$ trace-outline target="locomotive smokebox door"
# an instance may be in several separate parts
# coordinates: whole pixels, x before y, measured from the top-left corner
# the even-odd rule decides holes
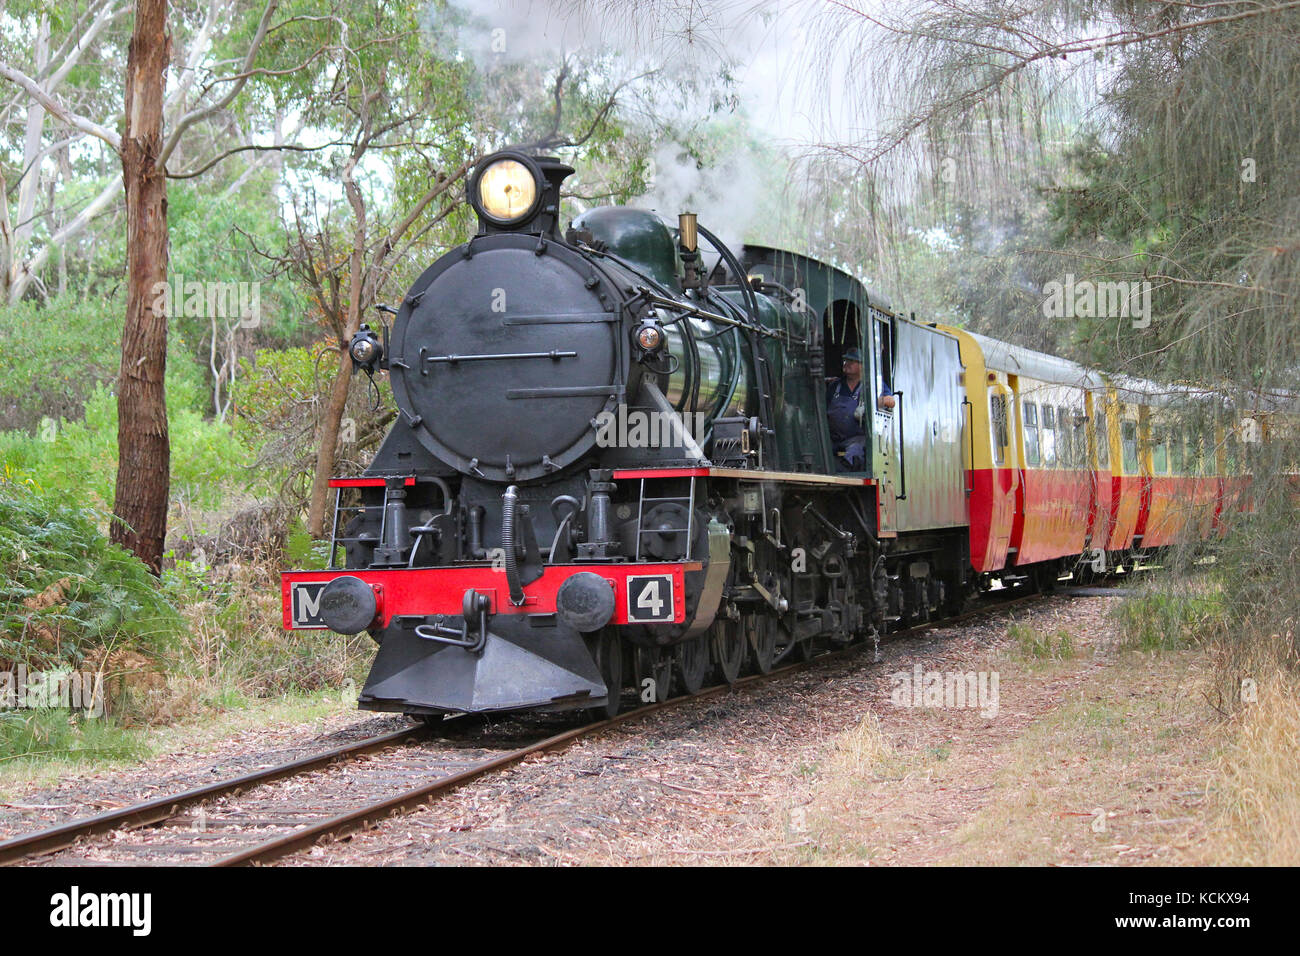
[[[395,323],[392,339],[391,380],[396,399],[416,437],[437,458],[476,478],[497,482],[525,482],[543,478],[572,463],[595,447],[596,432],[591,422],[622,398],[627,382],[619,340],[617,292],[604,284],[587,261],[566,246],[531,235],[497,234],[474,239],[466,257],[446,257],[420,277]]]

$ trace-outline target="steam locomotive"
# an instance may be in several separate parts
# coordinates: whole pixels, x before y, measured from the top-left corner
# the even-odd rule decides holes
[[[364,475],[335,480],[330,569],[282,574],[284,626],[371,634],[379,649],[360,697],[361,708],[431,716],[452,712],[585,709],[613,715],[629,685],[648,700],[697,691],[714,677],[724,680],[959,610],[965,600],[996,581],[1049,585],[1074,567],[1101,568],[1188,535],[1210,538],[1240,489],[1221,467],[1161,426],[1158,392],[967,332],[906,319],[843,270],[792,252],[747,244],[737,255],[686,212],[672,229],[651,212],[621,207],[592,208],[561,231],[560,188],[571,166],[509,149],[481,160],[467,185],[478,234],[427,267],[381,334],[364,327],[348,346],[356,369],[387,372],[400,415]],[[853,348],[863,356],[863,461],[847,465],[827,431],[827,383]]]

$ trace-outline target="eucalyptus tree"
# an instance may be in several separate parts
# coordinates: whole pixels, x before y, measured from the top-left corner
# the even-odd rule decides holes
[[[167,163],[185,142],[229,108],[255,72],[259,51],[271,28],[280,0],[251,5],[240,0],[211,0],[197,15],[169,14],[165,0],[139,0],[133,5],[112,0],[92,0],[83,8],[61,13],[35,5],[10,8],[10,24],[25,32],[6,31],[0,78],[7,80],[14,97],[7,111],[26,108],[17,224],[2,212],[4,283],[11,301],[18,299],[54,249],[63,247],[124,189],[127,230],[127,300],[118,388],[118,467],[111,535],[156,572],[160,567],[167,522],[170,454],[164,391],[168,315],[156,291],[166,286],[168,257],[166,203]],[[98,195],[72,220],[49,234],[39,251],[27,256],[43,218],[28,197],[42,178],[46,157],[60,149],[76,150],[87,136],[106,146],[121,164],[122,179],[104,184]],[[179,71],[169,92],[164,84],[179,27]],[[66,169],[56,169],[51,175],[50,209],[58,205],[57,183]],[[276,73],[287,76],[303,64],[281,66]],[[56,128],[51,142],[46,143],[48,117]],[[276,25],[277,30],[299,20],[289,16]],[[98,50],[99,65],[86,58]],[[240,53],[226,60],[232,44]]]

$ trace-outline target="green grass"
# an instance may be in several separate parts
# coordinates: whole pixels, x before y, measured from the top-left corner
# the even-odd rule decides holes
[[[336,688],[312,693],[290,693],[271,699],[249,697],[228,686],[199,714],[163,727],[123,727],[115,719],[72,719],[66,711],[41,710],[0,712],[0,799],[10,799],[33,787],[54,787],[63,775],[72,770],[97,770],[136,765],[155,756],[168,753],[202,754],[213,751],[235,734],[262,726],[299,724],[340,713],[351,713],[355,704],[355,693],[348,699]]]
[[[109,542],[99,530],[96,513],[68,504],[63,497],[45,493],[36,484],[0,476],[0,670],[21,663],[32,669],[49,670],[76,665],[96,651],[131,650],[156,658],[162,656],[171,644],[182,620],[160,592],[156,580],[134,556]]]
[[[1076,653],[1073,636],[1067,631],[1062,629],[1050,634],[1028,625],[1013,622],[1007,629],[1008,637],[1015,643],[1020,656],[1027,660],[1050,661],[1062,661],[1072,659]]]
[[[1121,635],[1126,646],[1147,652],[1174,650],[1203,643],[1222,633],[1226,623],[1226,610],[1220,591],[1207,586],[1199,590],[1176,590],[1168,585],[1159,584],[1151,589],[1132,596],[1123,602],[1116,611]]]
[[[80,716],[61,709],[0,711],[0,765],[19,760],[53,762],[68,765],[116,760],[137,760],[147,756],[149,749],[141,735],[121,727],[112,718]]]

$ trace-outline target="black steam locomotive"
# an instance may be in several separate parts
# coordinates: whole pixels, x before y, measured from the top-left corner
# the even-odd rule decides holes
[[[738,256],[686,213],[673,230],[650,212],[616,207],[592,209],[561,230],[559,188],[572,169],[556,160],[507,150],[482,160],[468,183],[478,234],[434,263],[416,280],[382,337],[365,328],[349,345],[357,368],[387,373],[401,415],[363,476],[337,479],[331,569],[283,574],[284,626],[370,632],[380,647],[359,701],[363,708],[424,715],[521,709],[617,711],[626,686],[648,699],[698,691],[702,684],[881,633],[897,622],[951,611],[976,584],[970,568],[962,453],[962,367],[954,337],[902,319],[841,270],[793,253],[747,245]],[[861,420],[867,444],[860,471],[847,471],[833,448],[826,424],[826,383],[850,348],[865,355]],[[882,389],[898,395],[898,408],[879,408],[873,399]]]

